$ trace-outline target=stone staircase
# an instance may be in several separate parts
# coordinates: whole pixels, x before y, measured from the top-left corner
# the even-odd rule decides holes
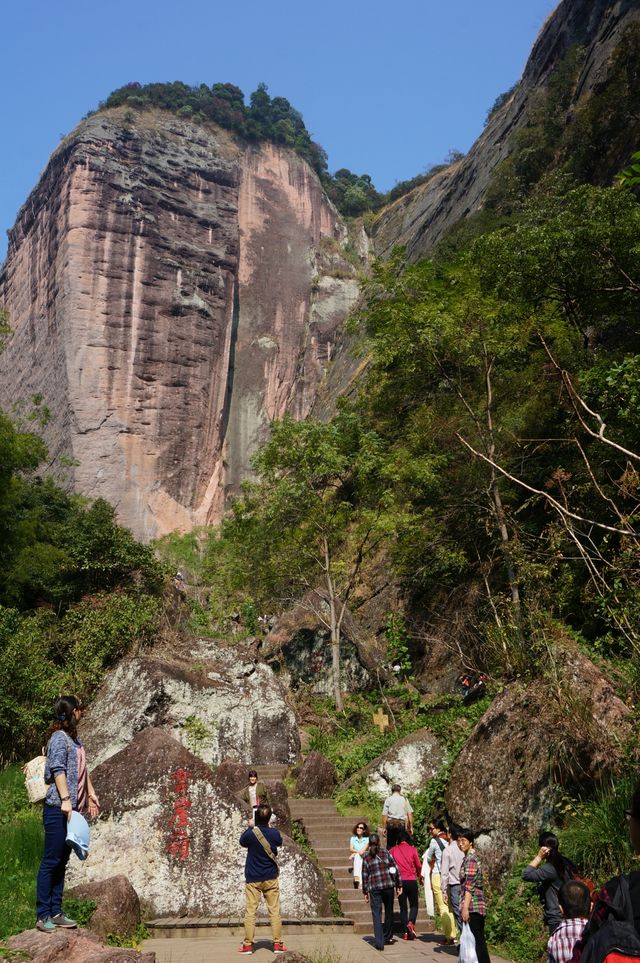
[[[349,841],[356,818],[339,816],[333,799],[312,799],[290,798],[289,803],[292,819],[302,822],[309,842],[315,852],[321,867],[331,871],[344,915],[353,921],[355,933],[368,934],[373,932],[371,912],[360,889],[354,889],[352,876],[349,872]],[[416,928],[418,933],[433,932],[433,922],[426,914],[422,893]],[[399,931],[399,915],[396,904],[395,923]]]

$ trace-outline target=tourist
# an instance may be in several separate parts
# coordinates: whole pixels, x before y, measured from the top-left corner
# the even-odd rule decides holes
[[[436,913],[439,914],[445,942],[453,945],[456,941],[456,927],[455,918],[443,899],[441,884],[441,873],[442,857],[449,844],[445,822],[441,819],[435,819],[429,823],[428,828],[432,838],[428,848],[425,854],[425,858],[431,870],[431,883]]]
[[[402,881],[395,861],[388,851],[380,847],[380,836],[373,832],[369,837],[369,848],[363,857],[362,874],[362,889],[365,900],[370,904],[374,930],[374,946],[376,950],[383,951],[385,946],[396,942],[393,936],[393,924],[394,890],[400,895],[402,891]],[[384,908],[384,917],[381,916]]]
[[[478,963],[491,963],[484,936],[486,908],[482,868],[473,844],[475,839],[474,833],[470,829],[466,828],[458,831],[457,844],[463,854],[463,861],[460,871],[461,919],[463,923],[468,923],[475,939],[475,946]]]
[[[402,884],[402,890],[399,896],[400,915],[404,940],[416,940],[415,926],[418,912],[418,882],[421,872],[422,864],[417,850],[411,843],[411,836],[403,829],[400,834],[400,842],[389,851],[398,867]]]
[[[269,793],[265,785],[258,781],[258,775],[256,769],[251,769],[248,773],[248,784],[245,788],[241,797],[245,803],[251,807],[253,817],[255,817],[255,812],[259,805],[263,804],[271,807],[272,803]],[[271,824],[275,823],[275,817],[272,816]]]
[[[384,800],[382,815],[382,831],[386,836],[387,850],[398,844],[400,830],[407,830],[411,836],[413,832],[413,811],[409,802],[401,793],[401,786],[395,783],[392,787],[392,793]]]
[[[591,905],[591,898],[589,889],[582,881],[570,879],[563,883],[558,894],[559,904],[564,918],[553,934],[549,938],[547,946],[548,958],[547,963],[568,963],[572,958],[576,943],[581,937],[589,916]]]
[[[49,730],[46,756],[45,781],[50,784],[43,805],[44,851],[37,876],[36,899],[37,930],[50,934],[61,928],[75,928],[78,924],[62,912],[62,901],[66,869],[71,850],[67,842],[67,824],[73,810],[95,817],[99,814],[99,802],[87,769],[85,750],[77,734],[77,727],[84,709],[76,696],[62,696],[55,702],[54,721]]]
[[[364,822],[359,822],[354,826],[352,835],[350,839],[350,855],[351,865],[348,872],[353,873],[353,886],[357,889],[361,883],[362,879],[362,857],[367,850],[369,845],[369,830],[368,825]]]
[[[266,903],[270,922],[274,953],[285,953],[287,949],[282,941],[282,926],[280,908],[279,879],[279,868],[277,858],[277,850],[282,844],[282,837],[279,830],[269,824],[272,813],[270,806],[262,803],[255,809],[255,825],[247,828],[240,837],[240,845],[247,849],[245,868],[245,891],[246,905],[244,921],[244,940],[237,952],[245,954],[252,954],[255,934],[256,912],[263,896]]]
[[[464,856],[457,844],[458,834],[458,827],[452,825],[449,829],[449,838],[450,844],[442,851],[440,884],[443,903],[451,910],[460,933],[462,929],[462,922],[460,914],[460,879],[459,874]]]
[[[558,896],[560,888],[564,882],[572,878],[576,873],[576,868],[568,859],[559,852],[559,845],[557,837],[551,832],[542,832],[539,837],[539,851],[522,873],[523,880],[537,884],[538,894],[543,907],[544,921],[552,935],[562,921],[562,916],[559,905]]]

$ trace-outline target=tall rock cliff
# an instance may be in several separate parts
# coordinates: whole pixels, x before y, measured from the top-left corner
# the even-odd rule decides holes
[[[251,454],[264,437],[270,421],[289,412],[299,418],[307,415],[331,353],[336,332],[358,295],[354,267],[340,255],[348,232],[310,167],[297,154],[268,144],[245,148],[220,128],[198,126],[166,113],[149,111],[133,116],[117,109],[87,118],[57,149],[10,232],[9,253],[0,280],[0,301],[8,311],[13,334],[0,362],[0,405],[6,408],[37,393],[43,396],[52,416],[44,431],[54,474],[64,472],[66,484],[89,497],[103,496],[117,506],[119,520],[144,539],[220,517],[227,497],[249,473]]]
[[[375,251],[381,256],[387,256],[395,245],[404,245],[411,260],[421,258],[440,241],[457,222],[482,208],[489,188],[498,169],[514,150],[519,135],[531,122],[530,108],[544,91],[565,58],[573,52],[579,52],[579,64],[563,120],[567,126],[579,122],[581,109],[588,108],[589,101],[611,83],[610,71],[612,60],[629,27],[640,22],[640,3],[636,0],[562,0],[546,21],[533,47],[520,82],[502,107],[492,116],[483,132],[466,156],[385,209],[374,230]],[[605,149],[594,161],[594,178],[608,183],[640,143],[640,120],[637,103],[615,104],[626,113],[625,129],[610,152]],[[626,95],[621,89],[619,100]]]

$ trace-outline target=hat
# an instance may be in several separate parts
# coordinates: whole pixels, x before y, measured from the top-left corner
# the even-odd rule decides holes
[[[67,831],[66,842],[74,851],[80,860],[84,861],[87,857],[90,845],[90,828],[85,818],[78,811],[72,811],[67,824]]]

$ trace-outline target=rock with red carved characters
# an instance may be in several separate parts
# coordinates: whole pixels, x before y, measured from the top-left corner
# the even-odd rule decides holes
[[[212,769],[161,729],[147,729],[137,734],[129,745],[93,770],[92,779],[103,809],[100,819],[93,825],[90,855],[84,864],[72,859],[67,876],[69,886],[106,879],[117,874],[125,874],[138,894],[147,915],[198,915],[236,917],[244,914],[244,866],[246,851],[239,846],[239,838],[246,825],[246,811],[233,797],[221,791]],[[317,917],[329,913],[326,885],[320,871],[287,836],[279,856],[282,915]]]

